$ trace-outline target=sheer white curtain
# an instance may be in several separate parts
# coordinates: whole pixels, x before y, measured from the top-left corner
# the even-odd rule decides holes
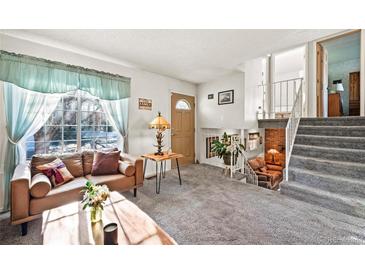
[[[109,100],[100,100],[101,105],[107,117],[114,129],[118,131],[121,136],[123,140],[123,152],[128,153],[128,123],[129,101],[129,97],[124,99],[111,101]]]
[[[9,83],[4,83],[3,85],[4,105],[6,125],[7,141],[6,160],[4,165],[3,188],[3,197],[0,197],[0,201],[3,206],[3,210],[7,210],[9,203],[10,180],[16,165],[26,160],[25,142],[27,138],[35,134],[45,123],[56,107],[62,95],[46,94],[30,91]]]

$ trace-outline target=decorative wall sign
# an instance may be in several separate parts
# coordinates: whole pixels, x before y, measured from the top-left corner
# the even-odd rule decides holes
[[[138,105],[139,103],[139,109],[144,110],[152,110],[152,100],[150,99],[139,98]]]
[[[214,99],[214,94],[208,94],[208,100],[213,99]]]
[[[218,93],[218,105],[231,104],[235,103],[234,102],[234,90],[226,90],[228,91],[223,91]]]

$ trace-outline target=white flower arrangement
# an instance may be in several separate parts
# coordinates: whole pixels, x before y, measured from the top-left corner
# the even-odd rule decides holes
[[[86,209],[86,207],[98,208],[102,209],[104,208],[104,204],[106,200],[109,196],[109,190],[107,186],[105,185],[96,185],[89,181],[87,181],[85,186],[83,190],[81,192],[85,193],[84,194],[82,202],[83,204],[83,209]]]

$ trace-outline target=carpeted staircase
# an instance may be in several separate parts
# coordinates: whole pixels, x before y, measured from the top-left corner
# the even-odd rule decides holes
[[[334,118],[302,118],[299,125],[289,165],[289,181],[281,183],[281,193],[291,196],[295,198],[358,217],[365,218],[365,117],[338,117]]]

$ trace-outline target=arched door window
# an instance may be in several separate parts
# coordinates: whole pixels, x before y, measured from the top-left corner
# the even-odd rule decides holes
[[[189,102],[184,99],[181,99],[177,101],[175,108],[178,110],[190,110],[191,108],[190,104],[189,103]]]

